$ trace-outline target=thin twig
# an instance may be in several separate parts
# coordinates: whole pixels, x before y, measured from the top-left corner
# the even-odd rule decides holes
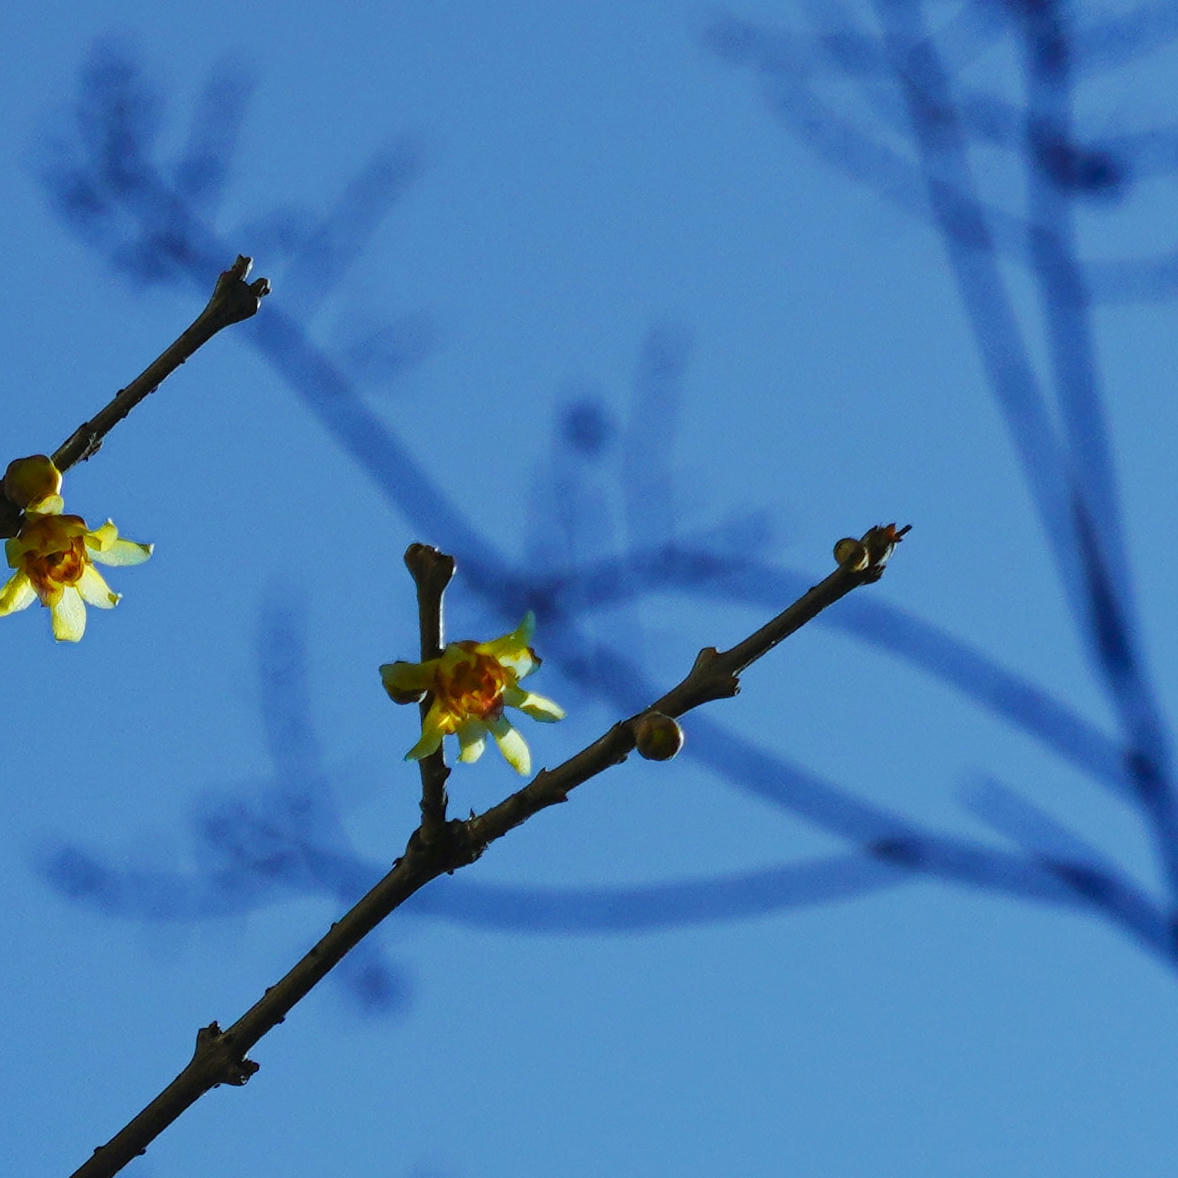
[[[841,566],[756,632],[723,653],[710,646],[700,651],[688,676],[645,710],[619,723],[592,744],[552,771],[543,770],[517,793],[466,823],[466,837],[476,858],[488,844],[548,806],[565,801],[571,789],[627,757],[635,747],[637,726],[644,716],[654,712],[675,718],[702,704],[738,694],[740,672],[839,599],[858,586],[878,580],[891,549],[880,550],[860,569]],[[881,529],[870,529],[865,540]]]
[[[245,280],[252,266],[252,259],[239,255],[231,267],[219,276],[209,302],[193,322],[167,349],[90,420],[79,426],[51,457],[58,470],[63,472],[97,452],[106,434],[130,413],[136,405],[154,391],[163,381],[221,329],[251,317],[258,311],[261,299],[270,292],[269,281],[263,277],[248,284]],[[20,510],[0,494],[0,536],[14,536],[19,526]]]
[[[737,694],[740,672],[817,614],[860,585],[878,580],[891,547],[873,547],[869,539],[885,529],[871,529],[863,540],[872,559],[856,570],[846,563],[747,639],[723,653],[711,647],[701,651],[687,676],[647,710],[610,728],[603,736],[553,770],[542,770],[527,786],[477,817],[444,823],[448,837],[426,839],[424,798],[423,823],[410,838],[403,856],[395,862],[391,871],[348,911],[290,971],[224,1032],[216,1022],[199,1030],[193,1058],[179,1075],[136,1117],[74,1173],[71,1178],[111,1178],[210,1089],[221,1084],[243,1085],[259,1066],[246,1055],[359,942],[404,901],[432,880],[474,862],[491,842],[550,805],[566,800],[569,790],[624,759],[635,746],[634,726],[648,711],[676,717],[703,703]],[[438,608],[437,635],[441,634],[440,610],[441,592],[453,571],[453,559],[417,544],[405,556],[419,586],[432,579]],[[416,566],[432,566],[436,571],[420,577]]]
[[[105,435],[148,395],[216,333],[225,327],[253,316],[259,308],[261,299],[270,291],[268,279],[262,278],[247,284],[245,280],[252,266],[252,259],[239,255],[233,265],[219,276],[213,293],[207,305],[194,321],[144,372],[119,392],[94,418],[80,426],[52,456],[55,466],[63,472],[73,465],[92,456],[99,448]]]
[[[456,563],[453,557],[427,545],[414,542],[406,551],[404,561],[414,580],[417,592],[422,662],[440,657],[445,646],[442,596],[456,569]],[[422,787],[420,835],[424,841],[431,842],[440,837],[445,828],[448,799],[445,786],[450,771],[446,764],[443,748],[440,744],[436,752],[419,760]],[[420,703],[423,724],[432,703],[432,696],[427,694]]]

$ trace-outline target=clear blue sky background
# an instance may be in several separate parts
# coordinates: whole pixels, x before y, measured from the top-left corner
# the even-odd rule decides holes
[[[66,479],[67,507],[158,546],[151,563],[110,574],[125,599],[75,646],[54,646],[43,610],[0,620],[8,746],[3,832],[5,1053],[0,1075],[8,1173],[69,1174],[184,1066],[198,1025],[232,1022],[401,851],[417,815],[414,715],[384,698],[376,666],[414,653],[418,623],[400,553],[414,539],[455,551],[461,570],[447,601],[451,637],[492,637],[519,621],[505,584],[618,558],[615,601],[584,591],[563,631],[539,610],[537,688],[568,707],[566,723],[527,729],[536,764],[557,764],[645,698],[607,656],[587,659],[613,698],[575,674],[574,656],[611,648],[641,666],[659,693],[684,674],[701,645],[731,645],[829,570],[833,541],[889,519],[915,525],[882,582],[859,592],[749,671],[741,695],[686,720],[688,750],[669,766],[632,761],[583,787],[385,925],[342,979],[328,981],[252,1053],[262,1070],[244,1089],[211,1092],[126,1172],[149,1178],[252,1174],[495,1178],[508,1175],[1087,1176],[1170,1173],[1178,1063],[1178,973],[1167,959],[1082,903],[1043,903],[870,863],[857,844],[767,796],[799,782],[772,765],[720,772],[722,742],[732,736],[928,830],[1021,855],[967,800],[988,780],[1033,802],[1157,897],[1164,887],[1146,826],[1119,789],[908,659],[840,626],[900,635],[879,604],[931,623],[1054,696],[1115,743],[1116,716],[1078,630],[919,182],[904,107],[885,69],[849,74],[821,51],[823,31],[878,28],[874,6],[743,2],[730,15],[790,40],[744,35],[744,60],[715,52],[717,11],[695,4],[193,5],[57,4],[1,15],[0,194],[4,207],[5,458],[53,448],[144,366],[199,309],[219,267],[247,252],[275,287],[260,316],[207,346]],[[127,249],[130,218],[88,241],[53,208],[42,177],[62,174],[53,146],[98,112],[79,82],[99,39],[135,63],[164,104],[149,162],[169,182],[213,70],[247,84],[235,152],[216,205],[189,202],[215,262],[196,283],[155,252]],[[1108,268],[1092,320],[1142,642],[1163,714],[1176,709],[1173,301],[1132,297],[1126,273]],[[1076,139],[1087,144],[1160,129],[1125,177],[1073,204],[1081,253],[1102,263],[1173,249],[1173,30],[1161,7],[1143,33],[1156,49],[1095,36],[1078,68]],[[1005,116],[1026,98],[1020,56],[999,4],[929,5],[959,94],[969,94],[979,188],[1005,238],[999,269],[1045,397],[1052,386],[1040,302],[1008,226],[1025,208],[1023,155]],[[263,320],[288,316],[460,509],[470,533],[446,525],[403,471],[363,469],[307,398],[316,381]],[[653,896],[649,930],[571,928],[601,891],[686,882],[713,919],[686,920],[681,892]],[[764,573],[636,591],[635,578],[673,537]],[[767,882],[766,913],[720,918],[721,880],[814,862],[820,901]],[[402,194],[370,234],[354,201],[324,246],[313,234],[380,152]],[[518,783],[492,753],[450,779],[455,814],[487,807]],[[340,856],[334,880],[309,880],[289,859],[295,835]],[[1068,4],[1081,29],[1151,6]],[[232,86],[197,126],[212,137],[235,126]],[[791,86],[767,80],[755,62],[784,61]],[[857,894],[822,900],[841,878],[861,881]],[[298,794],[312,799],[303,827],[289,813]],[[618,890],[620,924],[640,899]]]

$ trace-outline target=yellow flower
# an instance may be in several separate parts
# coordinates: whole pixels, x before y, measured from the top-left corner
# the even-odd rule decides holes
[[[28,504],[18,535],[6,541],[5,549],[8,565],[16,571],[0,591],[0,617],[26,608],[36,598],[50,609],[54,636],[60,641],[78,641],[84,633],[86,619],[85,604],[111,609],[122,596],[112,591],[92,562],[110,565],[134,565],[149,558],[153,546],[120,539],[115,524],[109,520],[97,530],[89,530],[81,517],[63,513],[64,501],[54,492]]]
[[[528,644],[534,628],[534,616],[530,611],[515,631],[486,643],[465,641],[448,644],[439,658],[419,663],[397,662],[380,666],[381,678],[387,692],[397,702],[404,702],[427,692],[433,697],[422,726],[421,740],[406,754],[406,759],[421,759],[437,751],[445,735],[458,735],[461,762],[474,762],[482,755],[488,731],[492,735],[505,759],[520,775],[530,774],[531,760],[527,744],[503,713],[505,706],[515,707],[538,721],[557,722],[566,714],[553,700],[522,690],[518,681],[538,668],[541,661]]]

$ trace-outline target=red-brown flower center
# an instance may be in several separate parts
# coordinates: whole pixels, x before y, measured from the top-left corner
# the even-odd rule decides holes
[[[457,717],[473,716],[484,720],[502,713],[502,693],[512,673],[494,658],[474,650],[475,642],[454,644],[463,650],[462,656],[447,667],[445,659],[438,668],[434,697],[446,710]]]
[[[80,579],[88,563],[83,536],[84,524],[80,517],[47,515],[27,523],[21,530],[20,538],[26,548],[21,560],[25,572],[39,595],[49,591],[55,586],[74,584]]]

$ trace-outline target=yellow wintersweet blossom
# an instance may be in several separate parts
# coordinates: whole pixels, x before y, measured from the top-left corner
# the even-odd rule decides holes
[[[86,627],[86,603],[101,608],[112,608],[122,596],[112,591],[92,562],[116,566],[140,564],[151,556],[152,546],[119,538],[117,527],[109,520],[96,530],[89,530],[81,517],[63,513],[65,503],[59,494],[51,493],[27,503],[19,533],[5,542],[6,561],[15,572],[0,591],[0,617],[24,609],[36,599],[50,609],[54,637],[60,641],[79,641]]]
[[[504,758],[520,775],[530,774],[531,758],[527,744],[504,714],[504,706],[511,706],[542,722],[554,722],[564,717],[564,711],[551,700],[520,688],[519,681],[539,667],[541,661],[529,645],[534,627],[534,615],[529,611],[515,631],[485,643],[466,641],[448,643],[440,657],[419,663],[397,662],[380,666],[381,679],[390,697],[402,704],[429,692],[433,699],[423,722],[421,739],[406,755],[406,759],[421,759],[437,751],[445,735],[458,736],[461,762],[474,762],[483,754],[487,732],[493,736]]]

